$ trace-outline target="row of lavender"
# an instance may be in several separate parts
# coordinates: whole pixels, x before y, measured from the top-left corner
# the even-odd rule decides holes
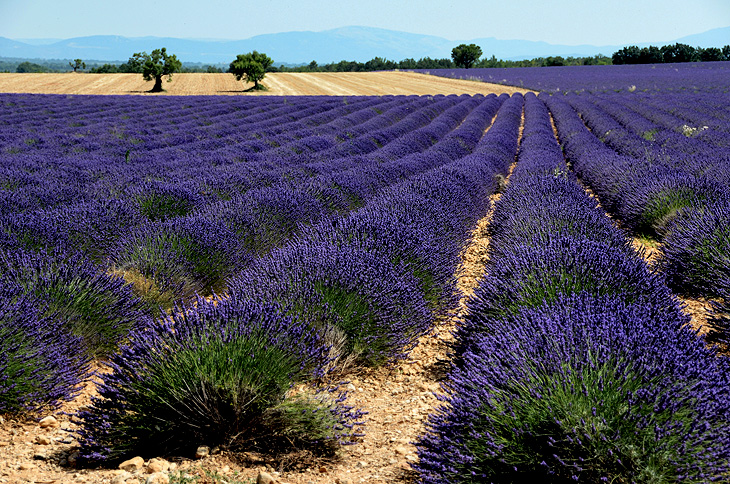
[[[445,109],[457,103],[457,98],[394,97],[341,99],[325,98],[301,98],[294,102],[279,98],[259,106],[251,102],[233,101],[225,103],[215,98],[159,100],[166,109],[160,113],[149,109],[157,105],[144,100],[135,103],[125,99],[114,99],[122,108],[108,109],[109,101],[83,97],[67,98],[9,95],[2,98],[7,112],[2,118],[2,159],[3,213],[54,208],[74,203],[108,199],[140,198],[140,192],[158,191],[171,184],[178,187],[178,200],[167,209],[175,214],[184,213],[203,204],[229,199],[252,188],[271,185],[278,182],[303,180],[315,175],[344,169],[359,163],[358,155],[369,153],[411,131],[424,127]],[[72,111],[75,102],[99,111],[93,119],[87,112],[79,114]],[[153,220],[169,213],[149,213],[144,199],[139,201],[140,209]],[[335,159],[340,161],[330,167],[320,162]],[[54,176],[55,184],[49,185],[46,181],[48,173]],[[32,110],[36,104],[46,106],[47,110]],[[188,110],[193,112],[186,116],[179,114]]]
[[[348,135],[364,129],[361,135],[338,142],[335,146],[298,154],[270,154],[250,162],[231,165],[231,171],[245,178],[251,172],[276,172],[276,178],[267,180],[254,176],[245,189],[235,182],[240,193],[225,192],[219,197],[199,183],[210,185],[198,170],[207,167],[216,156],[199,155],[202,162],[197,164],[186,158],[176,159],[179,169],[164,161],[156,163],[154,158],[137,163],[146,180],[162,172],[167,181],[142,181],[136,185],[126,177],[103,177],[104,183],[113,181],[115,185],[100,198],[80,202],[58,203],[52,208],[28,211],[17,208],[0,218],[0,244],[10,250],[33,250],[50,247],[84,252],[90,259],[110,267],[128,281],[136,281],[149,288],[143,292],[151,305],[170,308],[174,300],[191,296],[194,292],[209,294],[239,267],[286,240],[300,223],[312,223],[328,213],[343,212],[358,206],[383,187],[440,164],[469,150],[492,116],[484,110],[497,109],[493,97],[472,115],[478,123],[461,123],[480,102],[479,98],[453,97],[439,99],[411,98],[406,110],[399,105],[370,122],[349,126]],[[22,170],[37,172],[38,176],[54,177],[57,173],[53,166],[43,170],[21,161]],[[11,185],[10,195],[27,195],[27,188]],[[91,172],[104,169],[103,162],[97,160],[84,170]],[[300,138],[308,142],[326,137],[317,135]],[[333,122],[340,124],[344,122],[336,111]],[[85,198],[72,190],[72,200]],[[226,183],[230,180],[220,173],[213,173]],[[296,175],[287,164],[301,171]],[[325,133],[330,126],[326,124],[321,129]]]
[[[578,92],[633,92],[637,91],[658,92],[692,93],[697,91],[708,92],[726,96],[730,87],[728,80],[729,61],[719,62],[687,63],[643,65],[568,66],[512,68],[443,69],[413,70],[426,74],[459,79],[466,79],[522,87],[522,88],[553,93]]]
[[[454,366],[445,383],[445,403],[429,420],[427,433],[418,441],[421,482],[710,482],[724,479],[729,466],[730,444],[726,414],[730,409],[730,385],[727,360],[718,358],[688,326],[688,319],[660,276],[650,271],[624,234],[575,180],[554,137],[547,108],[535,95],[526,95],[525,127],[517,164],[503,197],[498,201],[490,228],[492,238],[486,272],[456,337]]]
[[[320,219],[363,203],[384,187],[457,158],[474,148],[504,98],[453,98],[406,98],[411,109],[397,109],[392,119],[384,113],[378,129],[364,131],[384,145],[370,157],[361,156],[348,165],[299,181],[280,181],[268,187],[252,189],[236,198],[193,205],[190,213],[168,210],[195,195],[183,186],[189,181],[181,171],[167,173],[172,179],[157,190],[138,188],[139,197],[82,201],[34,211],[10,210],[2,217],[2,257],[3,315],[2,410],[7,411],[44,407],[73,396],[90,357],[106,356],[131,333],[147,325],[157,305],[211,288],[284,240],[301,224],[314,224]],[[19,171],[46,178],[50,193],[57,175],[75,164],[60,153],[57,166],[51,152],[43,154],[44,167],[13,160],[17,153],[5,153]],[[59,113],[65,106],[63,97],[39,97],[52,107],[54,100],[60,102]],[[138,168],[153,173],[161,169],[151,160]],[[99,159],[85,169],[87,173],[106,168]],[[34,97],[19,96],[14,100],[20,105],[37,101]],[[30,190],[10,184],[10,196]],[[24,355],[31,347],[36,354],[26,361],[13,355]],[[132,288],[116,275],[121,273],[136,284]],[[145,207],[160,215],[160,220],[145,211]],[[284,124],[292,115],[287,113],[279,122]],[[260,243],[252,239],[251,234],[260,234]],[[59,175],[58,185],[64,185],[66,178]],[[333,122],[343,122],[336,111]],[[425,149],[419,157],[407,155]],[[336,168],[339,157],[329,160]],[[96,98],[80,98],[92,104]],[[326,152],[320,164],[326,165]],[[267,129],[279,131],[274,124]]]
[[[730,338],[730,193],[727,188],[730,177],[730,147],[727,142],[728,105],[696,102],[692,105],[679,102],[662,106],[652,97],[639,97],[629,104],[624,96],[569,96],[563,98],[545,97],[553,113],[558,131],[567,156],[577,174],[598,196],[604,208],[615,216],[636,235],[659,239],[662,243],[661,255],[656,264],[675,293],[691,297],[699,296],[718,299],[709,322],[711,339],[728,343]]]
[[[311,382],[334,370],[341,371],[350,364],[376,365],[402,358],[431,326],[434,317],[455,309],[455,273],[465,244],[476,221],[486,213],[490,195],[499,187],[498,176],[505,176],[515,153],[522,101],[518,95],[503,103],[493,125],[470,153],[386,189],[362,207],[346,215],[329,217],[308,227],[290,243],[259,259],[228,282],[228,294],[222,300],[198,302],[177,312],[172,321],[153,326],[149,334],[132,342],[111,358],[112,373],[102,376],[101,397],[79,416],[82,423],[82,457],[89,461],[114,461],[133,453],[188,452],[201,442],[212,445],[234,441],[255,449],[254,441],[265,433],[264,445],[269,451],[283,440],[311,445],[313,441],[347,440],[355,430],[358,412],[341,404],[343,396],[332,396],[333,388],[320,388],[317,394],[288,393],[290,382]],[[249,345],[260,345],[256,358],[266,358],[265,364],[251,364]],[[243,394],[250,397],[245,405],[235,403]],[[190,372],[193,364],[206,370]],[[193,410],[188,402],[200,402]],[[210,415],[227,416],[215,420]]]

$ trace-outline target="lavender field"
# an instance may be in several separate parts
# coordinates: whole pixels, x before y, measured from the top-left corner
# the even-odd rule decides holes
[[[728,73],[730,69],[730,62],[681,63],[632,65],[559,66],[539,68],[485,68],[413,70],[415,72],[456,79],[465,79],[520,87],[549,93],[582,92],[600,93],[604,92],[671,92],[696,93],[700,92],[722,94],[728,92]]]
[[[76,414],[80,466],[113,465],[135,455],[176,455],[201,442],[246,450],[294,446],[327,456],[362,437],[366,409],[351,405],[340,381],[362,368],[397,368],[421,339],[457,311],[459,267],[476,224],[491,212],[483,274],[463,318],[458,320],[441,386],[441,403],[427,417],[412,466],[421,482],[722,482],[730,471],[730,369],[727,358],[730,341],[730,62],[687,65],[468,70],[468,76],[545,91],[537,95],[330,97],[116,97],[0,94],[0,414],[38,415],[74,398],[91,375],[92,363],[106,366],[92,404]],[[700,332],[678,298],[709,300],[712,310]],[[636,242],[657,248],[658,256],[649,262]]]

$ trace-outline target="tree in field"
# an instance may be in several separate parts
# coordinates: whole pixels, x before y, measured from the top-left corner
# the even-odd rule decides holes
[[[168,76],[167,82],[170,82],[173,73],[181,70],[182,65],[175,55],[168,55],[164,47],[161,49],[155,49],[149,55],[145,52],[140,53],[136,53],[129,60],[127,64],[134,67],[141,66],[141,72],[145,81],[156,81],[150,92],[162,92],[162,76]]]
[[[119,68],[119,72],[128,73],[137,73],[142,74],[143,70],[143,58],[148,54],[144,53],[137,53],[130,57],[127,62],[120,65]]]
[[[452,49],[451,56],[457,67],[470,68],[478,61],[482,54],[481,48],[475,44],[462,44]]]
[[[273,64],[273,60],[263,53],[255,51],[245,54],[239,54],[236,59],[230,63],[229,72],[233,74],[238,81],[243,80],[254,83],[253,90],[259,90],[264,89],[259,83],[264,77],[267,69]]]
[[[84,63],[82,59],[74,59],[74,61],[73,62],[69,62],[69,66],[73,69],[73,72],[77,72],[78,69],[84,69],[86,68],[86,64]]]

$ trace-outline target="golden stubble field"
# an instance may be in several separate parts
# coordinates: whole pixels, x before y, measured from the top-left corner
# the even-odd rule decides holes
[[[202,73],[174,74],[171,82],[163,82],[164,93],[150,94],[153,81],[145,82],[140,74],[112,74],[56,73],[32,74],[0,73],[0,93],[78,94],[83,95],[296,95],[326,95],[349,96],[376,95],[397,95],[478,94],[528,92],[524,89],[475,81],[450,79],[409,72],[390,71],[383,72],[307,73],[269,73],[263,82],[269,91],[245,92],[253,85],[235,80],[234,76],[228,73],[214,74]]]

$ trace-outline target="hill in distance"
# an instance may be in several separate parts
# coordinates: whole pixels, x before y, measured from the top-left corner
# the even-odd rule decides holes
[[[514,60],[553,56],[591,56],[599,54],[609,55],[625,46],[560,45],[524,40],[503,40],[490,37],[474,39],[450,40],[439,37],[366,27],[351,26],[318,32],[302,31],[260,35],[242,40],[207,40],[154,37],[130,38],[112,35],[80,37],[62,40],[48,39],[25,39],[21,41],[0,37],[0,57],[40,59],[80,59],[111,62],[126,61],[134,52],[149,51],[164,46],[184,62],[217,64],[230,62],[238,54],[256,50],[264,52],[275,60],[275,64],[303,64],[314,60],[321,64],[343,60],[367,61],[375,57],[383,57],[396,61],[408,58],[449,58],[452,48],[461,43],[474,43],[481,46],[485,56]],[[658,46],[679,42],[702,47],[719,47],[730,44],[730,26],[666,42],[650,42]],[[638,46],[649,45],[648,41]]]

